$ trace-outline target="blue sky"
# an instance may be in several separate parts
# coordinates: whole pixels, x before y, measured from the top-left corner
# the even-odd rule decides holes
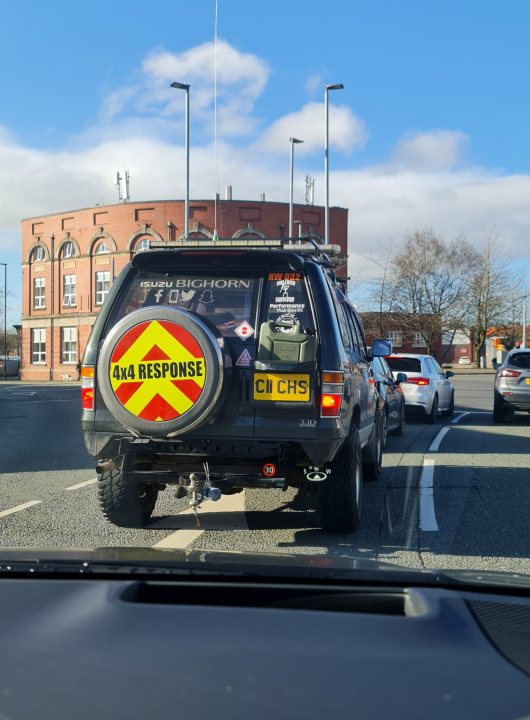
[[[117,170],[130,169],[132,200],[183,197],[183,97],[168,88],[170,78],[191,83],[191,196],[209,197],[231,183],[236,198],[251,199],[265,191],[269,199],[288,201],[289,135],[306,140],[296,151],[295,201],[303,201],[305,174],[315,177],[316,201],[323,202],[323,85],[344,82],[345,89],[331,94],[331,203],[350,208],[350,253],[358,274],[374,272],[358,255],[374,257],[390,239],[397,244],[408,231],[430,226],[447,237],[463,235],[478,243],[487,233],[496,233],[500,243],[524,268],[530,256],[530,181],[528,69],[530,65],[530,4],[522,0],[445,2],[382,0],[378,2],[271,0],[261,4],[242,0],[218,0],[218,144],[216,164],[213,143],[213,68],[214,0],[164,0],[75,3],[62,0],[2,2],[3,35],[0,47],[0,198],[0,260],[9,262],[9,318],[16,323],[20,310],[19,222],[24,217],[117,200],[112,178]]]

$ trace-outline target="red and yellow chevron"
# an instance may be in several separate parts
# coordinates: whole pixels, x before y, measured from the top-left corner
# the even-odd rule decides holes
[[[187,412],[198,400],[204,387],[207,369],[204,354],[198,342],[190,332],[177,324],[167,321],[144,321],[125,332],[116,345],[112,353],[109,370],[111,384],[116,398],[132,414],[143,419],[156,422],[172,420]]]

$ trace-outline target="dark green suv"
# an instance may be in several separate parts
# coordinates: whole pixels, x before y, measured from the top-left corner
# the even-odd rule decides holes
[[[360,521],[363,470],[365,479],[376,480],[381,470],[382,446],[381,401],[374,386],[370,357],[390,353],[389,341],[376,340],[368,354],[360,318],[339,287],[330,255],[313,242],[223,240],[182,242],[180,246],[139,252],[116,280],[100,312],[87,345],[82,368],[82,428],[87,449],[97,460],[99,500],[106,519],[120,526],[141,526],[151,518],[158,492],[173,484],[178,498],[189,497],[191,506],[246,488],[283,488],[294,486],[314,494],[322,528],[333,532],[352,532]]]

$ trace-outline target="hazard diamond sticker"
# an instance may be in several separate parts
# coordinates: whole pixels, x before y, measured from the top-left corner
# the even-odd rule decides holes
[[[247,321],[243,321],[240,325],[235,328],[234,331],[243,341],[254,334],[254,329]]]
[[[172,420],[187,412],[198,400],[203,390],[206,378],[206,363],[204,354],[198,342],[190,332],[176,323],[162,320],[142,322],[125,332],[115,346],[111,356],[109,372],[112,389],[117,399],[130,413],[144,420],[159,422]]]

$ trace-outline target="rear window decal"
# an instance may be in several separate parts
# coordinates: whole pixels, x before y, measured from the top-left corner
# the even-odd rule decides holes
[[[268,276],[268,281],[290,281],[299,282],[301,279],[301,273],[288,273],[274,272],[270,272]]]
[[[248,349],[245,348],[240,355],[236,362],[236,366],[241,367],[249,367],[251,363],[252,359],[252,358],[248,350]]]
[[[241,324],[234,328],[234,332],[243,340],[245,340],[250,337],[255,333],[254,329],[248,322],[244,321]]]

